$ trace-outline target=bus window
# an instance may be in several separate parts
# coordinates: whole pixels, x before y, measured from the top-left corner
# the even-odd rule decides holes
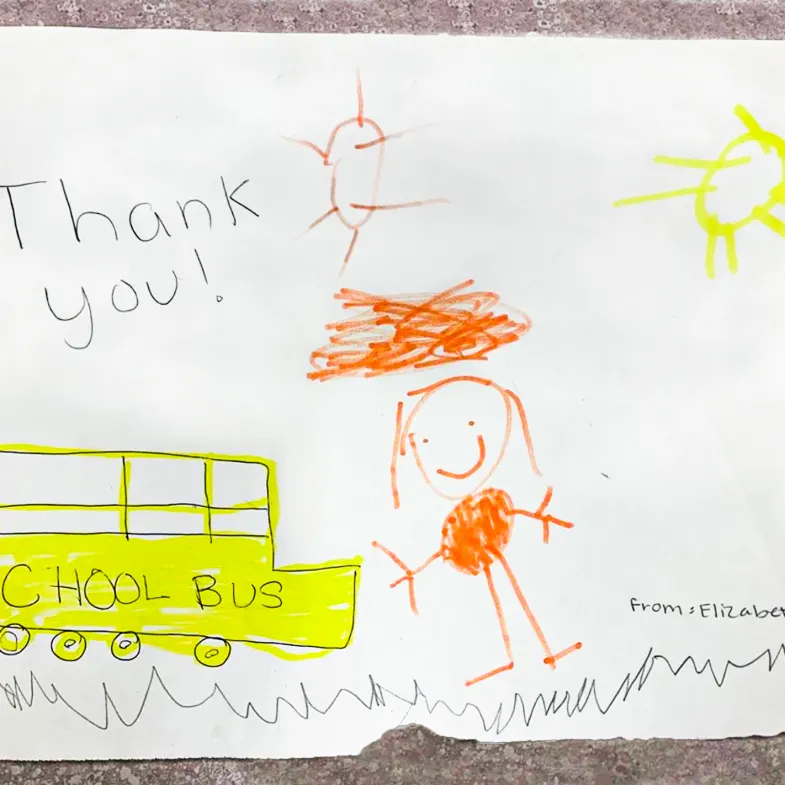
[[[100,456],[0,452],[0,506],[18,506],[22,508],[45,505],[85,506],[94,505],[117,505],[122,473],[122,463],[120,458],[108,458]]]
[[[0,509],[0,534],[54,533],[63,534],[90,533],[119,533],[121,529],[121,517],[119,512],[93,509],[88,510],[56,509],[45,510],[24,508],[6,509]],[[2,549],[2,543],[0,539],[0,552]]]
[[[147,506],[184,505],[205,505],[205,462],[197,458],[157,457],[131,457],[127,463],[127,486],[128,502],[130,506],[143,505]]]
[[[246,534],[252,536],[262,536],[270,534],[269,512],[265,509],[258,509],[250,510],[246,509],[228,513],[215,512],[211,517],[211,530],[213,534],[231,533],[236,534]]]
[[[232,507],[242,504],[248,506],[265,507],[268,493],[268,469],[260,463],[233,461],[214,461],[212,471],[212,505],[216,507]]]
[[[189,534],[201,534],[206,532],[205,514],[197,508],[173,508],[169,510],[144,510],[132,509],[128,511],[127,528],[129,536],[148,534],[180,535]]]

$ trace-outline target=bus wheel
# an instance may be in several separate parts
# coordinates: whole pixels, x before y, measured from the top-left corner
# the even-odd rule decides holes
[[[133,632],[124,632],[116,635],[111,643],[110,649],[112,654],[117,660],[128,661],[135,659],[140,654],[141,646],[139,636]]]
[[[13,623],[3,627],[0,631],[0,653],[7,655],[16,655],[23,651],[27,646],[31,637],[29,631],[21,625]]]
[[[231,647],[229,642],[221,638],[213,637],[208,637],[200,639],[194,649],[194,658],[201,664],[210,667],[221,667],[227,660],[231,651]]]
[[[75,661],[80,659],[85,652],[87,644],[85,637],[81,633],[74,631],[62,631],[53,637],[51,644],[51,650],[56,657],[64,661]]]

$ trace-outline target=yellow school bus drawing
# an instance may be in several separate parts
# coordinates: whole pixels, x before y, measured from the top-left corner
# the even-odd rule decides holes
[[[243,644],[288,659],[318,656],[348,647],[353,635],[361,558],[310,565],[275,566],[274,540],[279,514],[275,461],[244,455],[81,450],[28,445],[0,445],[0,654],[19,655],[35,636],[49,635],[52,654],[64,661],[80,660],[90,642],[103,641],[117,660],[135,660],[144,644],[188,656],[211,668],[225,664],[234,644]]]

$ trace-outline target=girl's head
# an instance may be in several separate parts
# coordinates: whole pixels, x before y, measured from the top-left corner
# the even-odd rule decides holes
[[[520,425],[533,471],[538,474],[524,409],[518,397],[490,380],[472,376],[457,376],[446,379],[424,388],[412,391],[407,395],[419,399],[404,420],[404,403],[397,404],[396,435],[391,467],[392,489],[395,507],[399,506],[397,472],[400,459],[408,456],[412,458],[428,486],[444,498],[455,500],[463,498],[480,488],[496,470],[505,454],[511,435]]]

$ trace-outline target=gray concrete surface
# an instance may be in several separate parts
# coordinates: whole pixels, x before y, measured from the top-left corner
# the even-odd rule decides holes
[[[278,761],[195,761],[119,763],[0,763],[0,783],[19,785],[201,785],[321,785],[325,783],[391,785],[485,784],[502,785],[764,785],[785,782],[785,737],[714,741],[649,741],[563,742],[490,745],[444,739],[417,727],[392,731],[355,758]],[[785,0],[492,0],[222,0],[218,3],[201,0],[0,0],[0,24],[115,27],[164,27],[271,32],[355,32],[513,35],[527,33],[675,38],[785,38]]]
[[[414,726],[388,733],[357,757],[280,761],[198,761],[115,763],[0,764],[0,782],[20,785],[234,785],[408,785],[679,785],[771,785],[785,781],[785,738],[708,741],[632,741],[527,743],[488,745],[441,738]]]

